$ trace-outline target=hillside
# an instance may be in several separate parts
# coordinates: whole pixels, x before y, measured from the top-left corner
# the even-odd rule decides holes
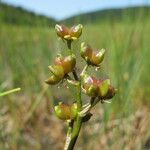
[[[15,25],[21,25],[38,26],[53,26],[55,24],[55,20],[42,15],[38,15],[32,12],[26,10],[20,7],[16,7],[0,2],[0,23],[12,25],[12,24]]]
[[[150,15],[150,6],[140,6],[136,7],[132,7],[119,9],[109,9],[96,11],[83,14],[76,15],[63,20],[59,21],[59,23],[71,24],[72,25],[74,23],[80,23],[84,24],[100,22],[111,21],[111,22],[116,21],[121,21],[125,19],[129,21],[134,21],[139,18],[142,19],[149,19]],[[20,7],[16,7],[0,2],[0,23],[8,24],[12,25],[20,25],[39,26],[54,26],[56,23],[55,19],[47,17],[42,15],[38,15],[34,13],[24,9]]]
[[[138,18],[141,17],[139,18],[149,19],[150,17],[150,6],[139,6],[137,7],[133,7],[118,9],[111,9],[101,10],[93,12],[82,14],[76,15],[72,17],[65,19],[61,21],[62,23],[66,22],[64,23],[72,24],[73,22],[77,23],[81,23],[84,24],[98,22],[111,21],[121,21],[125,19],[130,21],[134,21]]]

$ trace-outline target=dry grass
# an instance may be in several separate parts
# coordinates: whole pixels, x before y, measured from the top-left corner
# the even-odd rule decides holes
[[[51,149],[58,150],[63,148],[65,137],[65,124],[61,121],[56,118],[53,113],[52,107],[48,108],[52,111],[47,110],[47,103],[46,98],[42,103],[39,109],[36,110],[31,118],[25,123],[24,119],[28,110],[30,105],[21,97],[18,99],[22,99],[23,103],[21,106],[23,105],[24,107],[17,106],[17,110],[14,115],[16,116],[15,119],[9,111],[7,106],[1,109],[0,126],[0,148],[3,149],[22,150],[27,149],[31,150],[34,149],[38,150],[42,149],[43,150],[47,150]],[[134,113],[129,116],[130,117],[125,118],[115,119],[111,119],[105,124],[103,120],[104,113],[103,105],[97,106],[97,108],[93,110],[93,117],[88,123],[83,125],[82,131],[75,149],[82,150],[99,150],[100,148],[106,150],[112,149],[137,150],[145,150],[150,148],[150,132],[149,128],[150,122],[150,112],[148,108],[142,107]]]

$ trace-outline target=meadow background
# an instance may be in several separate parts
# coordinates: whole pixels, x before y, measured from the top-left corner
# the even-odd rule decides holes
[[[60,99],[69,102],[73,102],[74,97],[71,93],[72,89],[68,89],[60,84],[60,88],[56,87],[51,88],[43,82],[50,75],[47,67],[53,60],[57,53],[66,49],[64,43],[57,38],[54,28],[55,24],[60,22],[69,25],[81,23],[84,25],[83,34],[81,38],[73,44],[73,49],[78,56],[80,42],[84,41],[96,48],[106,48],[106,55],[101,70],[97,71],[96,75],[100,77],[110,77],[113,84],[118,89],[118,93],[113,99],[111,104],[98,104],[94,110],[92,119],[86,124],[84,124],[75,149],[82,150],[99,150],[100,148],[106,150],[111,149],[122,150],[146,150],[150,149],[150,132],[149,128],[150,122],[150,34],[150,7],[135,7],[124,9],[108,10],[78,15],[59,22],[44,16],[40,16],[22,9],[9,6],[0,2],[0,92],[18,87],[22,88],[20,92],[8,95],[0,98],[0,150],[34,150],[49,150],[47,149],[57,150],[62,149],[65,140],[66,128],[65,123],[57,119],[53,113],[53,107]],[[78,67],[79,71],[83,67],[84,61],[79,61]],[[90,71],[93,72],[92,68]]]

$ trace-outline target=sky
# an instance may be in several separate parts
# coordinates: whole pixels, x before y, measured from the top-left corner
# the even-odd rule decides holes
[[[79,13],[84,13],[88,12],[102,9],[115,8],[120,8],[129,6],[146,5],[150,5],[150,0],[0,0],[3,2],[7,2],[5,3],[11,4],[15,6],[20,6],[26,9],[37,13],[38,14],[42,14],[47,16],[52,17],[58,20],[64,19],[71,16],[75,15]]]

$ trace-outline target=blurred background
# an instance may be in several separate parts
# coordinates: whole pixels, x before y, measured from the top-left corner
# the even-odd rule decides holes
[[[73,44],[73,49],[78,55],[81,41],[84,41],[93,47],[98,49],[105,48],[106,52],[105,59],[100,70],[95,73],[99,77],[109,77],[113,85],[118,89],[118,93],[113,99],[111,104],[98,104],[92,112],[93,116],[88,123],[84,123],[75,150],[97,150],[101,149],[106,150],[146,150],[150,149],[150,132],[149,128],[150,122],[150,31],[150,0],[83,0],[57,0],[53,1],[43,0],[0,0],[0,92],[20,87],[21,91],[4,97],[0,97],[0,150],[62,150],[64,144],[66,132],[66,124],[55,117],[53,111],[53,106],[61,100],[70,103],[74,102],[74,90],[71,86],[69,90],[65,85],[61,85],[51,88],[44,83],[45,79],[50,75],[47,66],[51,63],[58,52],[63,52],[66,48],[65,44],[57,38],[54,28],[56,23],[62,23],[70,26],[80,23],[84,25],[83,33],[81,38]],[[82,60],[78,66],[80,72],[85,62]],[[85,101],[88,101],[88,97],[84,97]],[[92,74],[96,71],[91,69]]]

